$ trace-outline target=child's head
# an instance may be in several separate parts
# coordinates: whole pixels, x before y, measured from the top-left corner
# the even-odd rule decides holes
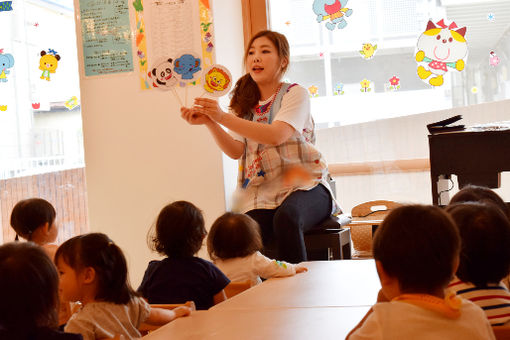
[[[191,203],[186,201],[176,201],[164,207],[158,215],[155,227],[150,230],[148,235],[149,243],[149,247],[161,254],[173,258],[179,258],[192,257],[200,250],[204,238],[207,234],[204,224],[204,219],[201,210]]]
[[[416,205],[407,205],[392,210],[385,219],[375,234],[373,245],[373,252],[375,260],[380,264],[388,276],[397,280],[400,293],[419,293],[436,295],[435,293],[445,288],[453,276],[457,265],[460,243],[458,232],[450,216],[439,208],[434,206]],[[385,293],[388,298],[394,298],[389,296]],[[384,291],[384,284],[381,279]]]
[[[497,206],[489,203],[471,202],[452,204],[446,209],[456,223],[460,234],[461,240],[460,263],[456,274],[459,279],[465,282],[469,282],[477,286],[484,286],[488,283],[498,283],[510,273],[510,223],[506,217]]]
[[[31,240],[41,245],[55,241],[58,233],[58,230],[55,225],[55,221],[56,213],[54,207],[46,200],[39,198],[31,198],[29,199],[21,200],[15,205],[11,213],[10,223],[12,227],[18,235],[28,240]]]
[[[494,204],[510,219],[510,210],[506,204],[501,197],[489,188],[480,186],[471,185],[467,185],[453,196],[450,202],[452,204],[462,202],[489,202]]]
[[[210,230],[207,241],[207,246],[209,255],[213,260],[218,259],[225,259],[248,256],[262,249],[262,240],[258,223],[248,215],[228,212],[218,218],[213,224]]]
[[[39,327],[56,328],[58,322],[57,311],[58,307],[58,273],[52,261],[40,247],[32,243],[11,242],[0,246],[0,328],[12,330],[27,330]]]
[[[126,260],[122,251],[107,235],[100,233],[90,233],[71,238],[62,244],[58,249],[55,255],[55,262],[60,274],[60,289],[63,300],[68,301],[81,301],[82,286],[92,287],[94,293],[93,300],[104,301],[120,304],[128,303],[135,294],[128,281],[127,266]]]

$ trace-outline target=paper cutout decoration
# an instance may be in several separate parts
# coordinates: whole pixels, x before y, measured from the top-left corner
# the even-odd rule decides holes
[[[148,76],[149,79],[153,88],[156,88],[163,91],[172,90],[174,95],[178,100],[181,106],[183,106],[182,101],[175,90],[175,86],[178,82],[177,74],[172,71],[173,65],[173,59],[169,57],[166,57],[159,60],[149,69]]]
[[[477,94],[478,92],[478,88],[475,86],[474,85],[471,89],[472,94]]]
[[[365,78],[360,83],[361,87],[360,91],[366,93],[366,92],[370,92],[372,90],[371,85],[373,83]]]
[[[495,14],[493,13],[488,13],[487,18],[489,21],[494,22],[495,20]]]
[[[362,45],[362,49],[359,51],[361,56],[366,60],[372,59],[374,56],[377,49],[377,44],[373,45],[370,43],[365,43]]]
[[[325,24],[327,29],[333,31],[335,28],[342,29],[347,25],[346,19],[345,21],[344,16],[348,17],[352,14],[353,10],[345,7],[348,1],[349,0],[314,0],[312,8],[314,12],[317,16],[317,22],[322,23],[320,22],[330,20]]]
[[[8,70],[14,66],[14,58],[11,54],[5,53],[3,53],[3,49],[1,49],[0,52],[0,82],[6,82],[8,81],[7,76],[10,72],[10,70]]]
[[[40,108],[41,104],[39,103],[33,103],[31,104],[33,109],[36,110]]]
[[[155,63],[148,73],[148,76],[151,81],[152,87],[157,88],[161,90],[170,90],[178,83],[177,75],[172,71],[173,67],[173,59],[168,57],[159,60]]]
[[[173,61],[173,71],[178,75],[179,79],[185,82],[192,82],[196,80],[200,75],[200,71],[202,70],[201,66],[201,62],[200,58],[196,57],[191,53],[185,53],[180,56]]]
[[[8,11],[12,11],[13,10],[12,5],[12,1],[4,1],[0,2],[0,12]]]
[[[55,73],[58,66],[58,63],[61,58],[57,52],[53,49],[49,49],[48,52],[44,51],[44,50],[40,52],[41,57],[39,63],[39,69],[43,71],[40,79],[45,79],[50,82],[50,74]]]
[[[344,93],[343,89],[344,85],[343,83],[337,83],[334,88],[333,91],[333,95],[343,95]]]
[[[500,63],[500,59],[499,58],[495,53],[494,51],[491,51],[489,57],[489,65],[495,67]]]
[[[203,87],[207,95],[216,97],[220,97],[228,93],[232,85],[232,77],[230,71],[224,66],[217,64],[213,64],[206,69],[204,73],[202,81]]]
[[[7,109],[7,105],[0,105],[0,111],[6,111]]]
[[[385,84],[385,90],[390,91],[395,91],[401,89],[400,80],[397,76],[394,75],[393,77],[389,79],[389,83]]]
[[[313,85],[309,87],[308,88],[308,92],[309,90],[310,97],[318,97],[318,87],[314,85]]]
[[[441,86],[444,82],[443,76],[449,69],[460,71],[464,69],[468,51],[467,43],[464,37],[466,32],[466,27],[458,28],[454,21],[448,27],[443,20],[437,22],[437,26],[431,21],[428,22],[426,30],[419,38],[417,44],[418,53],[417,51],[415,58],[418,64],[417,73],[419,78],[433,86]]]
[[[75,96],[72,96],[70,99],[65,102],[65,104],[64,104],[67,109],[71,110],[77,106],[79,105],[78,100],[79,99]]]

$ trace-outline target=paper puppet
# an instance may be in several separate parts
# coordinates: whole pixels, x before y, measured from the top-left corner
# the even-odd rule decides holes
[[[50,82],[50,74],[55,73],[58,66],[58,63],[61,58],[54,49],[49,49],[47,54],[47,52],[43,50],[40,53],[41,56],[39,64],[40,64],[39,69],[43,71],[40,79],[45,79]]]
[[[5,53],[4,55],[3,50],[0,50],[0,82],[6,82],[8,81],[7,76],[10,72],[8,69],[13,67],[14,63],[14,58],[11,54]]]
[[[466,27],[455,30],[457,26],[454,21],[448,26],[442,20],[437,23],[438,27],[431,21],[428,22],[425,32],[419,37],[417,45],[418,52],[416,54],[415,58],[419,66],[417,70],[418,76],[424,81],[433,86],[441,86],[444,82],[443,75],[450,69],[461,71],[465,68],[465,60],[468,51],[467,44],[465,39]]]
[[[491,51],[489,55],[489,65],[494,67],[498,65],[500,62],[500,58],[496,55],[494,51]]]
[[[228,69],[221,65],[217,64],[213,64],[206,69],[203,76],[203,87],[207,94],[212,96],[219,97],[229,92],[232,85],[232,78],[230,73]]]
[[[343,29],[347,24],[343,16],[349,17],[353,13],[352,9],[344,8],[349,0],[314,0],[313,5],[313,10],[317,17],[317,22],[321,23],[323,21],[330,20],[326,24],[326,28],[332,31],[336,28]]]
[[[173,64],[172,66],[173,58],[164,58],[155,63],[155,64],[150,70],[148,74],[149,79],[151,79],[153,88],[158,88],[164,90],[169,90],[177,84],[178,80],[176,76],[172,70]]]
[[[373,45],[370,43],[364,43],[361,50],[359,51],[361,56],[366,60],[368,60],[374,57],[374,55],[377,49],[377,44]]]
[[[199,70],[201,72],[201,60],[195,57],[191,54],[182,54],[179,58],[175,59],[173,63],[174,67],[173,71],[180,75],[181,79],[189,82],[193,81],[197,78]]]

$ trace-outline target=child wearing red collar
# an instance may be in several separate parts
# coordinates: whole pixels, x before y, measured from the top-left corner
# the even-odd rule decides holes
[[[488,320],[481,309],[469,301],[445,294],[445,289],[457,268],[459,261],[460,238],[454,223],[450,217],[438,207],[419,205],[408,205],[393,210],[386,218],[375,235],[373,246],[374,257],[382,288],[378,297],[378,301],[346,338],[350,340],[365,339],[390,339],[394,340],[405,339],[461,339],[465,340],[478,339],[495,339]]]

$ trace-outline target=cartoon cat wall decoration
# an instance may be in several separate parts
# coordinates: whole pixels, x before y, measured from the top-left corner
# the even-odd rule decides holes
[[[416,61],[418,64],[417,73],[420,79],[435,87],[443,85],[444,81],[444,75],[450,70],[462,71],[465,67],[465,61],[467,57],[468,51],[467,43],[465,37],[466,31],[466,27],[458,28],[454,21],[448,27],[443,20],[437,22],[437,26],[431,21],[428,22],[426,29],[421,35],[418,40],[417,45],[418,50],[415,56]]]

